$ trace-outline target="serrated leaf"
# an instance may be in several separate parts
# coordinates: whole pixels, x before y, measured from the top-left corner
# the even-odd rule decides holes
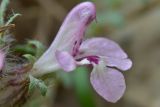
[[[43,81],[36,78],[31,75],[29,75],[30,82],[29,85],[29,93],[33,92],[33,91],[35,88],[39,89],[40,92],[42,96],[45,96],[47,92],[47,88],[48,89],[44,82]]]
[[[33,55],[29,54],[24,54],[23,57],[25,57],[29,62],[33,63],[37,60],[36,59]]]
[[[40,83],[39,81],[38,87],[39,85],[39,89],[40,91],[42,96],[45,96],[47,92],[47,87],[43,81],[41,81]]]
[[[29,75],[30,82],[29,85],[29,93],[31,93],[36,87],[37,81],[33,76]]]

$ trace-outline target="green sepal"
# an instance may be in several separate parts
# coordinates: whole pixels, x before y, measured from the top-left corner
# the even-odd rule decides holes
[[[33,64],[36,60],[36,57],[30,54],[24,54],[23,57],[24,57],[30,62]]]
[[[35,53],[36,58],[39,58],[43,53],[45,49],[44,45],[40,42],[36,40],[29,40],[28,43],[28,45],[32,45],[36,47],[36,55]]]

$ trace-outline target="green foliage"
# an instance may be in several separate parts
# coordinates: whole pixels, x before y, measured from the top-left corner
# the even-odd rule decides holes
[[[24,54],[23,57],[24,57],[30,62],[33,64],[36,60],[36,59],[33,55],[29,54]]]
[[[63,71],[59,71],[57,72],[60,79],[65,87],[68,88],[73,87],[76,93],[76,96],[81,106],[82,107],[93,107],[97,106],[95,104],[93,95],[92,90],[90,86],[89,75],[88,69],[84,67],[79,67],[73,72],[67,73]]]
[[[63,71],[60,71],[56,72],[58,77],[60,80],[60,82],[61,80],[65,88],[69,88],[72,87],[73,83],[73,81],[72,77],[73,73],[71,72],[72,73],[67,73]]]
[[[36,53],[34,48],[33,47],[26,44],[19,44],[12,48],[13,51],[23,54],[28,54],[35,55],[35,53]]]
[[[21,16],[21,14],[17,13],[15,14],[13,14],[6,23],[5,25],[7,26],[8,25],[12,23],[15,19],[16,18],[19,16]]]
[[[94,101],[92,91],[90,85],[89,78],[88,74],[90,74],[86,71],[88,71],[87,68],[83,67],[79,67],[79,68],[75,70],[74,74],[73,78],[74,76],[74,83],[75,89],[77,96],[78,99],[81,105],[81,107],[94,107],[96,106]]]
[[[43,81],[33,77],[32,75],[29,75],[29,81],[30,79],[29,88],[29,93],[34,92],[32,91],[36,88],[39,89],[40,92],[42,96],[45,96],[47,92],[48,87],[47,87]]]
[[[5,43],[2,37],[0,35],[0,47],[2,47]]]
[[[44,82],[40,81],[38,85],[40,91],[42,96],[45,96],[47,92],[47,88],[48,89]]]
[[[4,20],[5,12],[7,9],[8,3],[9,5],[9,0],[2,0],[0,7],[0,26],[4,25]]]
[[[30,40],[28,41],[26,42],[28,43],[21,45],[23,44],[19,45],[16,45],[12,50],[16,52],[22,53],[23,54],[27,54],[26,58],[28,59],[29,57],[29,61],[32,61],[30,62],[34,61],[33,62],[40,57],[44,51],[45,50],[45,46],[44,48],[43,44],[36,40]],[[28,55],[29,54],[31,55]]]
[[[45,49],[44,45],[40,42],[36,40],[29,40],[27,44],[30,46],[32,46],[32,45],[36,47],[35,57],[38,58],[41,56]]]
[[[17,13],[12,15],[13,16],[9,17],[9,18],[5,23],[5,18],[4,20],[5,16],[5,13],[7,9],[8,3],[9,5],[10,0],[2,0],[0,6],[0,27],[4,27],[5,28],[3,32],[0,32],[0,38],[2,38],[2,36],[6,34],[7,32],[8,34],[8,29],[12,26],[9,26],[15,19],[18,15],[19,16],[21,15]]]

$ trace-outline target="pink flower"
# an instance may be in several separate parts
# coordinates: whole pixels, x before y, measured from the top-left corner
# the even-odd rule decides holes
[[[111,40],[102,37],[100,38],[93,38],[83,41],[83,37],[86,29],[89,24],[96,18],[96,11],[95,6],[93,3],[89,2],[85,2],[76,6],[68,15],[62,25],[55,39],[52,43],[48,50],[42,55],[38,61],[34,64],[33,69],[34,72],[41,75],[58,69],[62,69],[67,72],[73,71],[77,66],[88,65],[92,65],[93,69],[90,75],[90,80],[93,87],[97,93],[105,99],[110,102],[115,102],[119,100],[122,96],[124,93],[126,87],[124,77],[122,73],[119,71],[125,71],[131,68],[132,64],[131,60],[129,59],[128,58],[127,54],[121,49],[119,45]]]
[[[5,55],[0,49],[0,70],[2,70],[4,62]]]

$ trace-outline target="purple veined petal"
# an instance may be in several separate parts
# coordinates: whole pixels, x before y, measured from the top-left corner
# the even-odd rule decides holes
[[[117,71],[116,69],[108,68],[102,68],[102,66],[100,65],[95,65],[92,72],[91,71],[90,80],[92,85],[96,92],[106,100],[113,103],[117,102],[123,95],[125,91],[126,87],[124,77],[121,72]]]
[[[86,29],[89,24],[94,20],[96,16],[96,12],[95,5],[91,2],[84,2],[74,7],[71,11],[67,16],[60,29],[54,41],[50,47],[57,48],[60,50],[66,51],[70,53],[70,52],[74,54],[77,53],[78,50],[81,43]]]
[[[73,71],[76,67],[76,62],[72,56],[67,52],[63,51],[56,51],[56,54],[55,54],[57,61],[63,70],[67,72]]]
[[[97,37],[99,38],[95,38],[89,39],[83,42],[81,46],[80,47],[80,56],[85,56],[92,55],[103,56],[112,57],[119,58],[123,59],[121,58],[125,58],[129,57],[127,55],[116,42],[113,41],[105,38],[103,38]]]
[[[56,50],[64,51],[68,52],[72,55],[75,56],[78,51],[79,51],[79,47],[82,41],[83,37],[83,36],[88,25],[94,20],[96,16],[96,12],[95,5],[91,2],[86,2],[82,3],[78,4],[80,5],[75,6],[67,16],[60,29],[59,30],[58,34],[56,35],[55,39],[47,50],[35,63],[33,67],[33,69],[36,69],[36,71],[44,71],[44,72],[48,70],[47,67],[50,70],[54,70],[55,67],[49,67],[55,65],[56,67],[55,54]]]
[[[123,59],[108,57],[103,58],[105,61],[107,66],[114,67],[115,67],[123,71],[129,70],[132,66],[132,61],[129,59],[127,58]]]

